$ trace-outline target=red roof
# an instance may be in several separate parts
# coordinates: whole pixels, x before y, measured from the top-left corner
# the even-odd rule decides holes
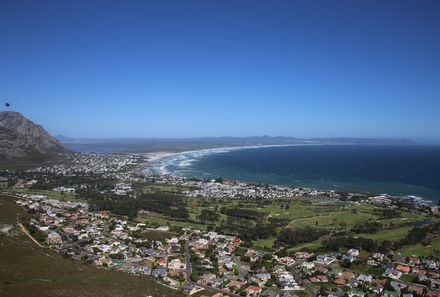
[[[241,243],[242,241],[238,238],[236,238],[231,242],[236,245],[242,244]]]
[[[410,267],[406,265],[404,265],[398,264],[395,269],[400,271],[406,273],[410,272]]]
[[[335,284],[340,285],[344,285],[346,284],[346,280],[345,280],[342,278],[336,278],[334,282]]]
[[[232,280],[231,280],[229,284],[228,283],[227,287],[240,287],[245,285],[245,283],[240,281]]]
[[[343,273],[341,277],[346,280],[348,280],[352,278],[354,278],[354,273],[349,271],[347,271]]]
[[[246,291],[248,294],[254,292],[258,293],[262,291],[262,288],[257,286],[251,285],[247,287],[246,290]]]

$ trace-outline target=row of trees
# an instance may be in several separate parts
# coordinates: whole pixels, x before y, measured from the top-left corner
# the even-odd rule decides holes
[[[264,214],[260,212],[252,210],[247,209],[231,208],[221,208],[220,212],[229,216],[243,219],[252,220],[257,220],[257,221],[263,218]]]
[[[382,242],[381,249],[377,242],[371,239],[361,237],[345,236],[340,237],[332,237],[328,239],[323,242],[323,249],[331,251],[336,251],[342,248],[361,248],[369,252],[377,252],[375,251],[386,252],[389,247],[389,243]]]
[[[382,227],[382,224],[378,223],[380,222],[372,221],[368,221],[366,222],[361,222],[356,224],[352,227],[351,231],[357,234],[362,233],[368,233],[370,234],[378,232]]]

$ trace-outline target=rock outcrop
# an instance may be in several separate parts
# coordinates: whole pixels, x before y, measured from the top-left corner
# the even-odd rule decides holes
[[[41,126],[35,124],[17,112],[0,112],[0,164],[8,164],[28,162],[29,163],[36,163],[54,160],[59,153],[69,151],[65,148]]]

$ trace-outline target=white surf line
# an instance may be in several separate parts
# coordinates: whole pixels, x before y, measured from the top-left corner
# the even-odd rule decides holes
[[[174,157],[191,155],[193,154],[197,157],[213,154],[220,153],[224,153],[237,150],[254,149],[262,148],[279,147],[291,147],[296,146],[317,145],[321,145],[324,143],[311,142],[307,143],[299,143],[283,144],[263,145],[241,146],[222,147],[196,150],[192,150],[181,152],[176,153],[164,152],[159,152],[156,154],[151,152],[152,156],[148,161],[147,167],[151,166],[151,163],[160,163],[161,160]]]

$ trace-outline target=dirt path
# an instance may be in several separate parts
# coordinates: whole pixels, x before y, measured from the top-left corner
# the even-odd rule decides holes
[[[32,236],[24,226],[20,223],[18,223],[18,225],[23,233],[36,244],[40,247],[42,248],[46,248],[42,245],[34,238]]]

